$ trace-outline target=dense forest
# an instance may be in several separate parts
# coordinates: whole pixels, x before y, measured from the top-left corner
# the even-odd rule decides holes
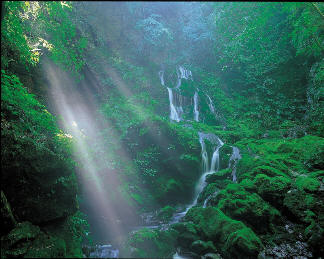
[[[1,4],[1,188],[1,258],[23,257],[180,258],[322,258],[324,249],[324,2],[108,2],[6,1]]]

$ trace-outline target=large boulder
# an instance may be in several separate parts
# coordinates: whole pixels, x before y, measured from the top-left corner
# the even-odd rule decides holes
[[[262,249],[263,245],[257,235],[249,228],[241,222],[232,219],[225,215],[221,210],[214,207],[200,208],[196,207],[189,210],[185,217],[185,220],[192,221],[196,226],[203,240],[211,240],[222,255],[228,258],[256,258],[258,254]]]

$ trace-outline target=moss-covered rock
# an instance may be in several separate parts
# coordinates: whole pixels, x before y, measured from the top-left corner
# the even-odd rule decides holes
[[[204,240],[211,240],[217,248],[222,254],[224,256],[228,258],[255,258],[261,250],[263,246],[257,235],[249,228],[245,226],[242,222],[234,220],[225,215],[222,211],[214,207],[200,208],[198,207],[190,209],[185,217],[185,220],[189,220],[193,222]]]
[[[281,176],[270,177],[264,174],[258,174],[254,180],[253,182],[253,186],[255,187],[257,193],[265,200],[277,207],[280,208],[282,207],[283,199],[285,196],[288,190],[290,189],[292,181],[289,177]]]
[[[176,251],[176,241],[178,232],[172,229],[165,231],[145,229],[140,230],[135,232],[131,234],[131,235],[127,241],[127,252],[129,257],[152,258],[166,258],[171,257]]]
[[[69,256],[66,253],[66,244],[64,240],[60,238],[49,236],[42,232],[33,242],[24,256],[24,257],[29,258],[64,258]]]
[[[10,231],[8,235],[1,238],[1,253],[6,257],[13,257],[24,256],[34,240],[37,238],[40,233],[41,232],[39,227],[34,225],[29,222],[25,221],[27,222],[18,223],[16,227],[12,230]]]
[[[299,190],[308,192],[313,193],[311,192],[316,192],[319,188],[321,184],[319,180],[315,178],[311,177],[309,177],[302,175],[304,176],[299,176],[296,180],[296,185]]]
[[[208,253],[215,253],[216,251],[216,249],[212,242],[213,241],[204,242],[206,241],[199,240],[195,240],[191,245],[191,250],[197,254],[202,255]]]
[[[264,233],[270,230],[271,224],[279,220],[280,215],[279,211],[272,207],[266,202],[256,193],[250,193],[246,191],[238,184],[229,184],[226,188],[219,193],[215,199],[215,201],[211,201],[211,204],[216,201],[217,203],[217,207],[223,211],[227,215],[237,220],[240,220],[252,228],[255,232],[260,233]]]
[[[230,158],[232,154],[232,147],[229,145],[225,144],[220,148],[219,153],[220,161],[219,166],[220,164],[219,168],[220,170],[225,169],[228,167]]]
[[[170,220],[172,216],[175,211],[175,208],[170,206],[166,206],[164,207],[159,211],[158,216],[157,214],[158,219],[163,220],[161,221],[166,222]]]
[[[313,209],[316,205],[316,198],[311,194],[305,193],[307,192],[296,190],[298,189],[292,189],[294,190],[289,190],[285,196],[284,201],[283,203],[286,209],[298,220],[299,220],[303,221],[307,214],[306,211],[309,210],[313,210]]]
[[[231,179],[231,173],[232,173],[231,169],[227,168],[225,169],[223,169],[218,172],[211,174],[206,177],[206,182],[209,183],[216,182],[214,181],[220,180]]]
[[[180,222],[182,223],[177,223],[172,225],[172,228],[176,230],[179,234],[177,239],[177,243],[182,247],[190,248],[190,245],[195,241],[199,239],[199,235],[195,226],[196,225],[191,222]]]

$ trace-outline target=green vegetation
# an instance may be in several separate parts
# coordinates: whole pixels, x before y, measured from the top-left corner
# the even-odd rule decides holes
[[[54,2],[6,1],[2,3],[1,34],[1,219],[5,226],[1,231],[1,257],[81,257],[98,250],[95,244],[111,243],[118,248],[121,257],[170,258],[176,253],[186,256],[215,258],[320,257],[323,252],[324,122],[324,4],[319,2],[284,3],[244,2],[94,2]],[[206,176],[206,183],[195,204],[179,222],[169,225],[176,214],[193,201],[197,183],[202,173],[202,148],[199,137],[200,132],[218,136],[224,144],[219,150],[219,170]],[[209,168],[216,146],[211,139],[205,139]],[[182,116],[179,122],[169,119],[172,107]],[[233,147],[239,148],[241,158],[233,163]],[[131,231],[142,224],[158,225],[158,229],[145,228]],[[101,238],[98,229],[105,233]],[[146,214],[149,222],[144,223]]]

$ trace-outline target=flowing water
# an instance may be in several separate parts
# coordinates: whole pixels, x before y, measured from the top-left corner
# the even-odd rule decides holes
[[[194,120],[198,122],[199,121],[199,117],[198,104],[198,96],[197,92],[195,92],[194,97]]]
[[[194,207],[197,203],[200,194],[206,186],[206,177],[210,174],[214,173],[219,170],[219,149],[225,144],[215,135],[210,133],[206,133],[198,132],[199,139],[201,146],[202,164],[203,172],[196,186],[195,191],[195,195],[192,203],[187,206],[185,210],[174,215],[170,222],[172,224],[179,222],[186,214],[190,208]],[[206,139],[210,141],[214,146],[214,151],[213,153],[210,168],[208,161],[208,155],[205,141]]]
[[[215,108],[211,99],[209,96],[210,95],[206,95],[209,101],[208,104],[209,107],[211,112],[214,114],[215,114]]]
[[[232,146],[233,151],[231,156],[229,162],[228,168],[232,168],[232,178],[233,182],[237,182],[236,171],[237,164],[241,157],[239,150],[237,147]]]
[[[201,146],[202,173],[196,185],[194,197],[192,203],[186,206],[182,211],[175,213],[168,223],[162,223],[155,220],[154,213],[149,213],[143,217],[143,225],[133,227],[131,231],[135,231],[144,227],[152,229],[167,229],[170,225],[178,222],[185,216],[189,209],[197,205],[199,195],[202,192],[206,185],[206,177],[210,174],[217,172],[219,169],[219,150],[224,144],[220,138],[215,135],[210,133],[198,132],[199,141]],[[192,72],[181,66],[179,66],[176,70],[178,76],[176,86],[175,88],[167,88],[170,106],[170,118],[172,121],[179,122],[182,120],[184,97],[177,93],[176,89],[180,87],[182,79],[189,80],[193,80]],[[97,245],[94,250],[88,253],[86,257],[95,257],[102,258],[106,257],[115,258],[119,257],[119,250],[114,248],[110,245]],[[241,158],[237,147],[233,147],[233,153],[228,164],[232,169],[233,181],[236,181],[236,163]],[[194,121],[199,122],[199,109],[198,111],[199,99],[198,93],[196,90],[193,99],[193,109]],[[162,70],[158,73],[161,85],[165,87],[164,74],[164,70]],[[210,111],[215,114],[215,109],[211,99],[208,95]],[[209,196],[204,202],[203,207],[206,207],[209,200],[219,192],[217,191]],[[206,140],[210,143],[213,151],[209,156],[207,151]],[[173,257],[176,258],[185,258],[176,253]]]
[[[173,92],[171,88],[167,88],[169,96],[170,108],[170,119],[179,122],[181,120],[181,116],[182,108],[181,106],[175,106],[174,101],[174,97]]]

